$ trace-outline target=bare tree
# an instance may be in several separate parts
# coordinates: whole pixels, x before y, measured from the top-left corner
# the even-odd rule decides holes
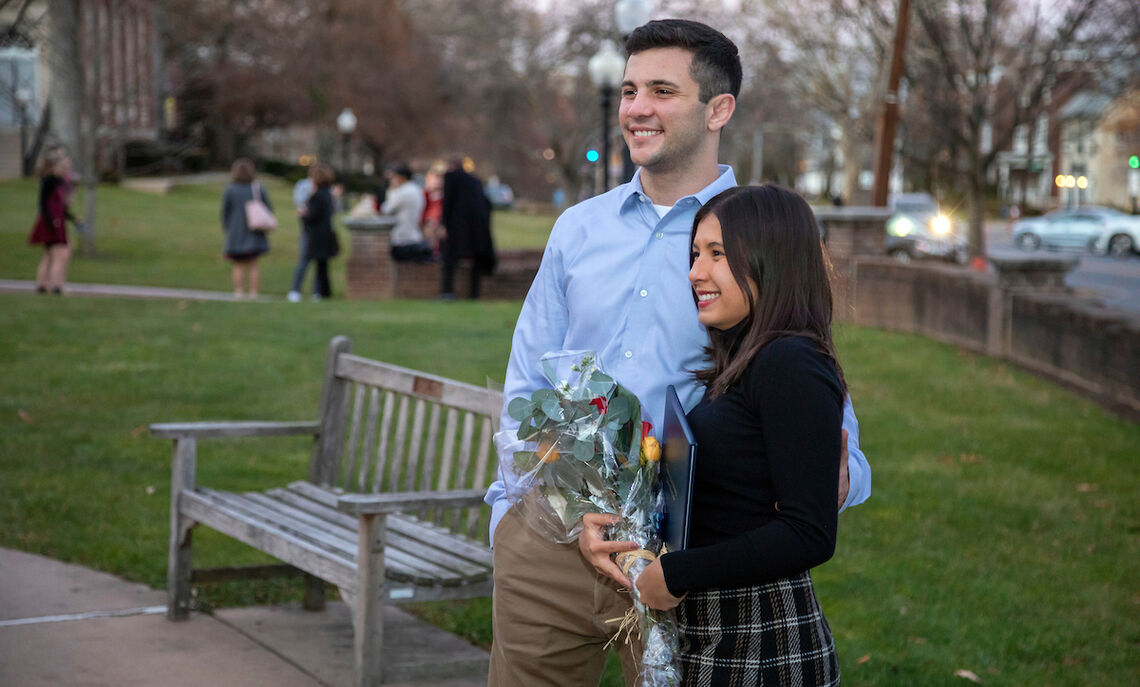
[[[914,42],[925,47],[914,51],[913,83],[963,158],[970,221],[969,250],[971,257],[984,256],[985,177],[1000,151],[1009,145],[1017,126],[1040,108],[1044,94],[1055,75],[1063,49],[1073,44],[1098,5],[1099,0],[1069,0],[1060,8],[1054,3],[1024,8],[1008,0],[974,0],[967,2],[930,1],[915,3],[916,20],[922,31],[922,40]],[[1009,109],[1011,117],[995,126],[994,112]]]

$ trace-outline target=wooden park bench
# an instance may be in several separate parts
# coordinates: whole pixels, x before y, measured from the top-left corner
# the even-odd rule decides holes
[[[353,614],[356,685],[379,685],[382,676],[396,678],[381,656],[384,604],[489,596],[492,588],[492,554],[488,545],[482,495],[497,471],[492,436],[502,404],[501,393],[352,355],[348,338],[336,337],[330,343],[318,419],[310,422],[208,422],[152,424],[151,434],[174,441],[171,493],[171,528],[168,570],[168,616],[172,621],[189,618],[191,583],[302,571],[305,581],[304,607],[315,611],[324,608],[325,582],[336,585]],[[200,439],[302,435],[315,437],[308,478],[262,492],[231,493],[196,484],[196,445]],[[191,566],[191,532],[201,523],[281,560],[287,566],[193,570]]]

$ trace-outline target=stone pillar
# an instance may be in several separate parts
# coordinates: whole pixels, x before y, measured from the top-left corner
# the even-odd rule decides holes
[[[1012,298],[1019,293],[1059,295],[1067,294],[1071,291],[1065,284],[1066,275],[1079,265],[1079,258],[1070,256],[990,255],[986,257],[997,271],[997,283],[991,292],[989,322],[987,335],[986,354],[995,357],[1008,357],[1010,352],[1010,338],[1012,326]]]
[[[396,221],[391,217],[344,218],[343,224],[349,229],[351,237],[351,251],[346,265],[347,299],[391,299],[395,297],[395,278],[394,267],[390,254],[390,236]]]
[[[886,222],[893,212],[882,207],[825,207],[815,209],[816,216],[825,229],[827,251],[835,272],[833,283],[834,316],[837,321],[853,322],[855,318],[855,300],[857,276],[856,264],[859,258],[884,256],[886,248]]]

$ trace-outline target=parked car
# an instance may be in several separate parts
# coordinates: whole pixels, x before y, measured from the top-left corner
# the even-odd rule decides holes
[[[1129,215],[1122,213],[1116,213],[1106,219],[1106,225],[1104,230],[1094,242],[1093,251],[1098,254],[1105,254],[1115,257],[1124,258],[1134,254],[1140,254],[1140,215]]]
[[[484,192],[493,207],[497,209],[512,209],[514,201],[513,191],[510,186],[502,183],[496,177],[492,177],[485,186]]]
[[[1111,208],[1095,206],[1080,206],[1073,208],[1059,209],[1038,217],[1018,220],[1012,224],[1012,236],[1014,244],[1023,250],[1034,251],[1043,247],[1052,249],[1075,248],[1098,252],[1097,242],[1102,235],[1118,227],[1127,225],[1134,221],[1130,216]],[[1124,248],[1124,254],[1128,253],[1129,248],[1124,246],[1124,239],[1120,239],[1118,248]],[[1133,248],[1137,243],[1133,238],[1128,245]],[[1099,251],[1108,251],[1107,246]]]
[[[892,195],[889,205],[893,212],[887,223],[886,253],[899,262],[907,263],[919,259],[931,259],[951,261],[964,265],[968,258],[967,244],[965,227],[960,223],[953,222],[949,216],[941,212],[934,198],[925,192]]]

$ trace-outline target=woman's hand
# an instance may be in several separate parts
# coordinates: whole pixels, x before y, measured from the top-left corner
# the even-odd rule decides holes
[[[656,610],[667,611],[677,606],[684,597],[675,597],[669,591],[664,578],[663,570],[659,558],[653,560],[640,574],[637,585],[642,603]]]
[[[583,517],[583,529],[578,538],[579,549],[583,557],[600,573],[628,588],[633,585],[611,558],[614,553],[636,550],[638,546],[635,542],[613,541],[605,539],[603,528],[618,522],[620,517],[610,514],[587,513]]]

